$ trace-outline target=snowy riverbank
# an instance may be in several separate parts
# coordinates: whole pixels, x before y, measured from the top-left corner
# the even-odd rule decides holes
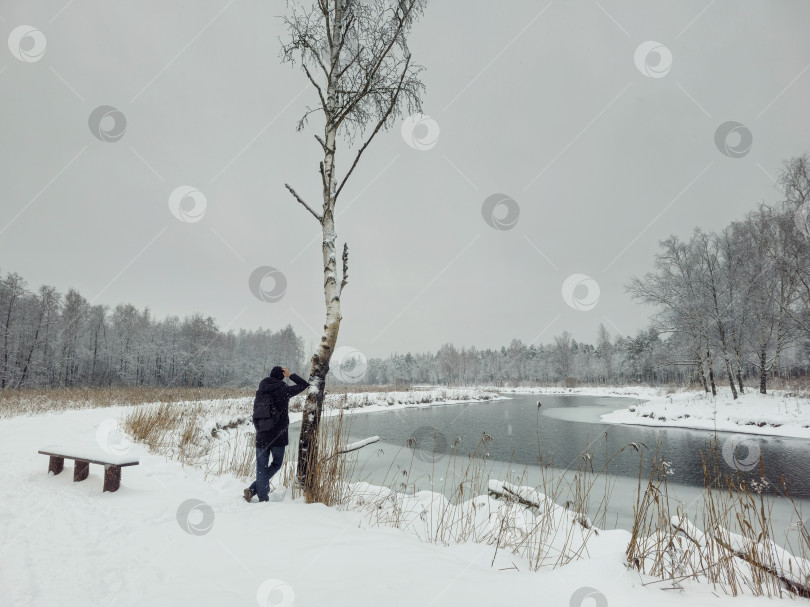
[[[670,394],[657,394],[638,406],[617,410],[602,416],[603,422],[655,426],[668,426],[714,431],[802,438],[810,438],[810,400],[792,395],[783,391],[775,391],[764,395],[749,390],[734,401],[729,388],[720,388],[716,397],[704,392],[687,391]]]
[[[517,536],[536,525],[534,513],[483,494],[451,509],[443,497],[426,491],[402,499],[384,488],[359,484],[354,496],[375,507],[343,510],[293,500],[289,491],[278,488],[269,504],[245,503],[240,496],[245,482],[227,475],[206,480],[202,471],[149,452],[142,443],[129,446],[128,454],[140,458],[140,465],[124,469],[121,488],[117,493],[101,493],[103,467],[91,463],[89,479],[72,483],[71,461],[58,477],[47,474],[47,457],[35,453],[40,446],[51,442],[97,447],[99,431],[112,417],[119,417],[126,409],[115,407],[0,420],[0,483],[4,487],[0,508],[0,605],[102,605],[199,606],[244,605],[309,606],[490,605],[503,603],[535,604],[540,595],[549,606],[583,605],[583,596],[591,594],[595,604],[626,605],[634,604],[731,606],[773,604],[768,598],[731,598],[710,585],[683,579],[675,592],[661,592],[672,585],[624,567],[624,552],[630,534],[624,530],[587,532],[564,507],[549,505],[547,524],[554,530],[546,550],[551,562],[561,550],[573,554],[589,534],[587,547],[565,567],[530,572],[527,558],[487,542],[487,537]],[[447,546],[426,542],[439,520],[449,521]],[[465,521],[464,512],[472,516],[468,537],[457,542],[453,538]]]
[[[664,389],[644,386],[589,386],[569,388],[559,387],[511,387],[497,388],[484,386],[483,389],[494,390],[504,393],[525,394],[555,394],[612,397],[619,397],[648,399],[664,393]]]
[[[717,396],[694,390],[676,390],[648,387],[604,387],[552,388],[540,387],[536,388],[502,388],[500,392],[524,394],[554,394],[636,398],[645,402],[626,408],[612,411],[599,416],[602,422],[621,424],[679,428],[800,438],[810,438],[810,399],[782,390],[776,390],[764,395],[749,389],[734,400],[729,388],[718,388]]]

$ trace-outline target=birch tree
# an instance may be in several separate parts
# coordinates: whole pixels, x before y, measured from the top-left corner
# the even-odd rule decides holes
[[[730,330],[730,302],[723,297],[729,292],[724,286],[723,281],[731,280],[728,270],[729,260],[724,260],[718,246],[718,237],[704,233],[700,229],[696,229],[692,241],[701,263],[700,269],[701,283],[706,304],[706,308],[719,338],[726,369],[727,377],[734,401],[738,398],[738,393],[734,382],[732,360],[730,356],[728,343]]]
[[[317,457],[317,431],[320,419],[329,364],[337,341],[341,318],[341,295],[348,282],[348,244],[343,245],[340,283],[337,268],[335,209],[337,201],[370,143],[381,130],[388,130],[401,113],[422,111],[420,97],[424,87],[419,78],[422,67],[413,63],[407,40],[415,20],[421,16],[427,0],[316,0],[307,7],[298,2],[289,2],[289,14],[283,18],[287,31],[287,40],[282,49],[282,60],[300,67],[317,95],[317,103],[305,111],[298,124],[298,130],[304,130],[312,114],[323,118],[323,135],[314,135],[322,158],[319,163],[320,205],[311,205],[289,184],[284,184],[291,194],[319,223],[322,233],[323,283],[326,311],[322,337],[312,356],[309,375],[310,387],[307,394],[299,443],[298,478],[309,494],[314,481],[306,473]],[[348,169],[339,178],[336,164],[339,140],[345,144],[352,160]]]

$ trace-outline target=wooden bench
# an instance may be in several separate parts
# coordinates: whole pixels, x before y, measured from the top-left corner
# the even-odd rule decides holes
[[[114,492],[119,489],[121,476],[121,467],[138,465],[139,461],[137,458],[80,453],[76,451],[72,451],[59,447],[47,447],[37,451],[50,457],[48,471],[56,475],[62,473],[65,459],[73,459],[75,463],[73,481],[78,482],[86,479],[89,474],[89,463],[103,465],[105,469],[103,492],[109,491]]]

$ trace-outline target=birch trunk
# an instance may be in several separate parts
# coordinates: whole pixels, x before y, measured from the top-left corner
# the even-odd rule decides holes
[[[337,341],[341,318],[340,309],[340,295],[336,279],[335,233],[331,211],[324,214],[323,230],[324,288],[326,304],[326,319],[321,340],[312,357],[309,378],[310,385],[305,402],[300,436],[297,474],[299,482],[306,488],[310,486],[308,474],[317,460],[317,435],[322,411],[327,373],[329,369],[329,363]]]
[[[320,423],[329,364],[337,341],[341,319],[340,308],[340,292],[337,282],[334,212],[337,185],[335,174],[335,159],[337,132],[336,115],[336,74],[340,69],[333,69],[328,80],[325,113],[324,159],[321,165],[323,188],[323,212],[321,218],[324,291],[326,310],[324,329],[320,342],[312,357],[309,378],[310,385],[304,407],[300,437],[297,473],[299,482],[308,492],[312,479],[309,474],[318,458],[317,432]],[[343,3],[336,2],[331,36],[333,41],[341,40],[341,29],[343,25]],[[338,67],[339,50],[333,43],[330,55],[331,65]]]

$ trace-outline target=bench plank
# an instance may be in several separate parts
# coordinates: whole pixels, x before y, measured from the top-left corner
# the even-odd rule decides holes
[[[135,465],[139,465],[139,459],[134,457],[130,458],[124,458],[113,456],[109,458],[93,457],[86,457],[85,454],[79,455],[71,455],[69,450],[61,450],[58,452],[52,449],[44,449],[38,451],[38,453],[47,455],[58,458],[80,460],[90,463],[102,465],[114,465],[122,467]]]

